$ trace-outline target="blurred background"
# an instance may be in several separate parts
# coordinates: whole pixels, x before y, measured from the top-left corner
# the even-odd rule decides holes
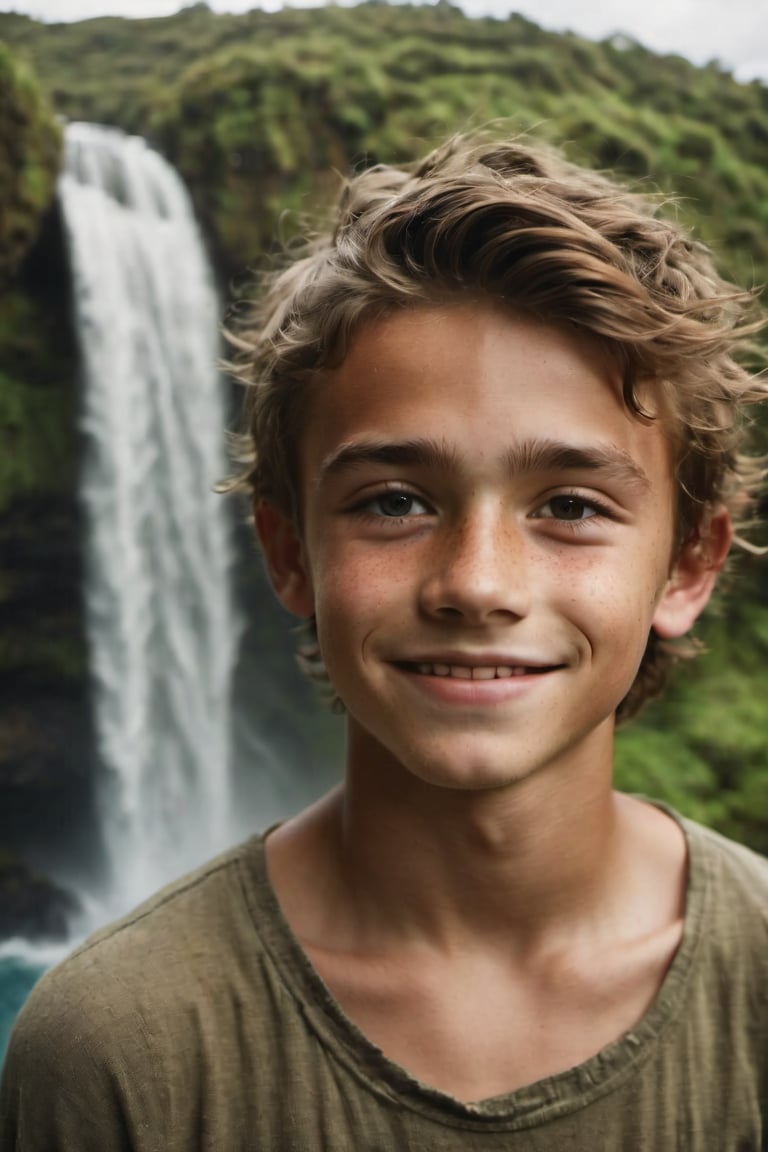
[[[228,310],[246,308],[253,273],[290,242],[305,214],[321,219],[343,173],[353,166],[414,158],[448,133],[497,119],[561,146],[572,159],[615,172],[646,189],[678,194],[664,208],[718,249],[722,272],[747,287],[762,286],[768,273],[768,19],[756,2],[669,3],[656,15],[616,1],[577,16],[567,4],[389,4],[216,11],[204,4],[30,0],[27,11],[0,11],[0,1059],[12,1019],[36,977],[87,932],[217,850],[278,820],[326,789],[339,776],[343,730],[295,669],[293,624],[271,601],[243,502],[211,492],[228,470],[224,431],[236,422],[241,397],[215,366],[224,349],[218,332]],[[768,560],[741,555],[715,608],[698,630],[707,652],[618,741],[619,786],[656,797],[768,853]],[[768,451],[768,414],[754,426],[756,446]],[[765,499],[753,538],[768,544]]]

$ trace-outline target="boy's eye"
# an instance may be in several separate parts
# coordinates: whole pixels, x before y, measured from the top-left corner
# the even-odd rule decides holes
[[[595,504],[577,496],[567,495],[552,496],[536,513],[537,518],[546,518],[565,521],[575,521],[587,519],[600,514],[600,510]]]
[[[417,515],[424,515],[429,512],[423,502],[408,492],[394,490],[385,492],[366,502],[365,509],[373,514],[391,518],[399,518]]]

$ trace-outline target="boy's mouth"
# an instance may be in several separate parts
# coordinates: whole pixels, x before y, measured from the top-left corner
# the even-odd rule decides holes
[[[485,680],[502,679],[550,672],[563,665],[536,666],[526,665],[477,665],[419,662],[403,662],[402,667],[409,672],[425,676],[432,676],[470,680]]]

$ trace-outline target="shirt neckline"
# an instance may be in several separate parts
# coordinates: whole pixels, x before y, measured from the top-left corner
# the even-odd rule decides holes
[[[420,1113],[445,1126],[488,1131],[517,1131],[578,1110],[622,1086],[655,1051],[658,1040],[680,1014],[703,933],[709,894],[709,872],[701,829],[661,802],[651,802],[676,821],[685,836],[688,855],[683,933],[679,947],[650,1006],[634,1027],[581,1064],[518,1089],[475,1103],[466,1103],[419,1081],[383,1053],[345,1014],[297,941],[283,914],[268,875],[264,845],[267,833],[250,841],[242,861],[246,898],[256,931],[280,978],[309,1025],[326,1050],[369,1092],[384,1100]]]

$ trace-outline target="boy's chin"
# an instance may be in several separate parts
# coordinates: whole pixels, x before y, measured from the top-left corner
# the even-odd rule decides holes
[[[399,755],[393,750],[383,749],[385,759],[390,761],[389,771],[385,767],[385,778],[392,785],[398,776],[403,783],[451,792],[472,793],[495,792],[514,787],[531,778],[545,766],[537,761],[515,763],[510,757],[508,748],[481,750],[475,746],[462,752],[460,741],[453,740],[449,748],[410,751]]]
[[[439,726],[426,724],[416,733],[405,726],[400,730],[395,722],[386,730],[374,735],[349,714],[348,768],[361,782],[369,780],[373,791],[395,795],[400,789],[411,791],[420,787],[465,793],[497,793],[540,781],[548,794],[554,782],[564,795],[591,779],[610,777],[612,771],[615,718],[613,714],[584,723],[575,734],[565,725],[551,724],[524,739],[521,733],[501,724],[493,731],[476,724],[465,728],[440,731]]]

